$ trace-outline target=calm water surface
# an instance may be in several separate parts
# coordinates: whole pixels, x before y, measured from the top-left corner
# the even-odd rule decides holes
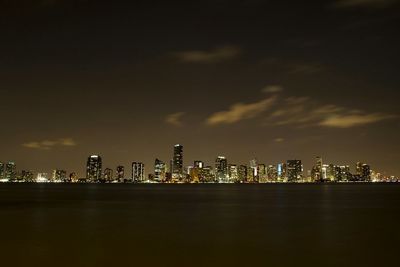
[[[385,184],[333,185],[110,185],[0,184],[0,266],[170,266],[179,267],[204,266],[400,266],[400,185]]]

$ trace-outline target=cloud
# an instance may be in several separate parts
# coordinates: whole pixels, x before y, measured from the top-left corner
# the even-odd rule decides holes
[[[77,145],[77,143],[71,138],[60,138],[62,139],[55,140],[51,140],[35,141],[29,142],[22,144],[23,147],[33,149],[46,150],[50,150],[55,147],[72,147]]]
[[[277,143],[281,143],[285,141],[285,139],[280,137],[276,138],[273,140]]]
[[[357,7],[366,8],[385,8],[391,6],[391,5],[399,2],[399,0],[337,0],[334,4],[335,7],[344,8],[353,8]]]
[[[334,115],[326,118],[319,123],[322,126],[338,128],[348,128],[357,126],[362,125],[374,123],[389,119],[395,118],[397,116],[378,113],[374,113],[372,114],[356,114]]]
[[[399,118],[399,116],[380,112],[368,112],[364,111],[332,104],[323,104],[309,97],[285,97],[280,93],[284,90],[281,86],[276,85],[272,86],[267,86],[260,91],[268,93],[268,97],[253,103],[238,103],[231,106],[228,110],[216,112],[207,118],[206,124],[210,126],[239,123],[244,120],[254,118],[259,116],[264,118],[264,125],[271,126],[290,126],[298,128],[312,127],[339,128],[343,129],[348,128],[367,125],[391,119]],[[284,138],[276,138],[275,142],[283,142]]]
[[[165,118],[165,122],[168,124],[179,127],[183,125],[181,120],[182,118],[185,114],[185,112],[178,112],[176,113],[170,114]]]
[[[189,63],[205,63],[203,64],[212,63],[217,63],[235,58],[241,54],[241,49],[237,47],[233,46],[225,46],[223,47],[217,48],[213,50],[208,51],[194,50],[190,51],[186,51],[174,53],[177,59],[178,59],[182,62]]]
[[[278,93],[283,91],[283,87],[277,85],[273,85],[271,86],[267,86],[261,90],[263,91],[261,92],[268,93]]]
[[[213,114],[208,118],[206,122],[208,125],[231,124],[247,119],[250,119],[255,117],[262,113],[272,106],[276,102],[277,96],[273,96],[254,103],[242,104],[244,103],[238,103],[231,106],[229,110],[217,112]]]
[[[268,125],[283,126],[290,125],[302,128],[307,127],[316,126],[334,128],[348,128],[366,125],[390,119],[396,118],[398,116],[382,113],[370,113],[358,110],[355,110],[335,105],[327,105],[321,104],[307,97],[291,97],[285,99],[279,103],[279,107],[271,112],[266,119]]]

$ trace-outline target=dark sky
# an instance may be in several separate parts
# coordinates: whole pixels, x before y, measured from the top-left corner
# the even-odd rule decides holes
[[[127,166],[133,161],[144,161],[151,172],[155,157],[168,161],[172,156],[172,144],[181,143],[185,146],[185,166],[199,158],[212,165],[217,155],[225,155],[231,163],[246,163],[255,156],[261,163],[274,164],[292,158],[302,158],[308,170],[316,155],[320,155],[329,163],[354,165],[357,160],[370,163],[374,169],[390,174],[400,175],[399,133],[400,61],[400,0],[293,1],[227,0],[179,1],[0,0],[0,83],[2,123],[0,161],[15,160],[19,168],[40,171],[61,168],[83,174],[87,155],[102,154],[105,167],[115,168],[119,164]]]

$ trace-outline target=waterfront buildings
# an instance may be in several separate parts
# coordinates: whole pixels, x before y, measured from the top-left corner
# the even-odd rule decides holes
[[[89,156],[87,161],[86,176],[87,181],[94,182],[96,182],[100,180],[101,179],[102,171],[102,159],[100,156],[96,155],[91,155],[93,156]]]
[[[132,165],[132,174],[131,179],[132,177],[132,182],[137,183],[141,183],[145,182],[145,168],[143,163],[141,162],[133,162]]]

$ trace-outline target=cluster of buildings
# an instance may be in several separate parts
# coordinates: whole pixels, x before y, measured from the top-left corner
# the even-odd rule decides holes
[[[185,167],[183,159],[183,146],[178,144],[174,146],[172,159],[167,163],[159,159],[155,159],[154,166],[152,166],[153,172],[147,175],[144,163],[140,162],[132,162],[129,171],[123,166],[117,166],[115,170],[108,168],[103,168],[102,156],[96,155],[89,156],[86,163],[86,177],[79,177],[73,172],[69,174],[64,170],[54,170],[51,175],[40,173],[35,174],[31,171],[24,170],[18,173],[15,162],[0,163],[0,182],[46,182],[83,183],[306,183],[329,182],[400,182],[399,178],[393,176],[389,177],[373,171],[369,165],[360,162],[356,163],[355,173],[351,173],[350,166],[344,166],[324,163],[322,157],[317,157],[314,166],[305,173],[301,160],[291,160],[275,165],[260,164],[255,158],[247,164],[240,165],[228,163],[227,157],[221,156],[217,157],[213,166],[208,166],[201,160],[194,161],[193,165]]]

